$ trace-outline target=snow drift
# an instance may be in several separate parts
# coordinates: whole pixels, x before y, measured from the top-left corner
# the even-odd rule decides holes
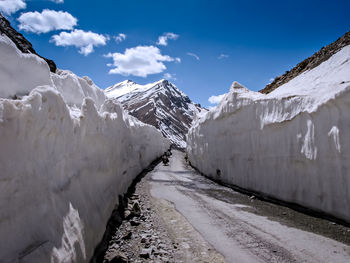
[[[202,117],[189,131],[187,149],[191,163],[205,174],[220,181],[254,191],[285,201],[294,203],[327,213],[350,222],[350,46],[346,46],[329,59],[312,70],[306,71],[267,95],[251,91],[236,82],[232,86],[229,92],[217,107]]]
[[[91,258],[94,248],[102,238],[106,223],[118,199],[118,195],[124,193],[136,175],[147,166],[170,145],[154,127],[142,123],[125,113],[119,104],[105,98],[104,92],[94,85],[90,79],[78,77],[69,71],[58,71],[58,74],[51,73],[45,61],[32,54],[22,54],[6,36],[0,36],[0,193],[0,236],[2,240],[0,247],[0,262],[86,262]],[[22,98],[17,101],[10,98]]]

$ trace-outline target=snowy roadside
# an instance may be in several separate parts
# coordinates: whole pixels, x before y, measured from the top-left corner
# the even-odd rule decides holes
[[[121,227],[116,230],[104,262],[114,262],[115,258],[126,260],[121,262],[255,262],[350,262],[350,229],[332,222],[300,213],[289,208],[260,200],[254,197],[239,193],[227,187],[218,184],[202,176],[184,162],[184,153],[174,150],[168,166],[158,165],[137,184],[135,194],[130,196],[130,210],[136,201],[142,210],[140,216],[124,221]]]
[[[159,200],[164,200],[171,203],[176,209],[207,243],[212,245],[215,250],[224,256],[227,262],[350,262],[350,228],[322,219],[309,216],[286,207],[259,200],[253,197],[239,193],[227,187],[222,186],[204,177],[184,163],[184,154],[175,150],[169,166],[151,172],[151,194]],[[196,246],[196,239],[190,239],[187,243],[190,248]],[[176,224],[172,227],[176,229]]]
[[[53,74],[45,61],[33,54],[22,54],[11,40],[4,35],[0,35],[0,125],[0,235],[4,241],[0,246],[0,261],[5,263],[10,262],[85,262],[90,259],[96,245],[102,237],[105,224],[119,196],[124,194],[134,177],[138,174],[169,147],[169,143],[156,128],[142,123],[125,112],[119,104],[107,99],[102,91],[87,77],[80,77],[67,70],[58,70]]]
[[[268,197],[295,204],[329,215],[350,223],[350,193],[349,189],[350,151],[349,115],[350,89],[350,45],[347,45],[320,65],[299,75],[267,95],[250,90],[237,82],[233,83],[230,90],[215,109],[211,110],[194,124],[187,135],[187,150],[190,161],[198,170],[217,181],[259,193]]]

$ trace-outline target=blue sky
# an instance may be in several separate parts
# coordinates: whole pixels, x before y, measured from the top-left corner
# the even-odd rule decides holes
[[[152,82],[167,77],[190,97],[194,101],[209,107],[208,97],[226,93],[233,81],[237,81],[252,90],[260,90],[273,78],[283,73],[324,46],[334,41],[350,29],[350,0],[317,1],[297,0],[290,1],[192,0],[181,1],[153,0],[109,0],[99,1],[77,0],[0,0],[0,8],[10,20],[11,24],[31,42],[39,54],[54,60],[59,68],[68,69],[81,76],[88,75],[101,89],[129,78],[140,84]],[[167,41],[159,41],[159,36],[168,36]],[[1,4],[11,1],[13,6]]]

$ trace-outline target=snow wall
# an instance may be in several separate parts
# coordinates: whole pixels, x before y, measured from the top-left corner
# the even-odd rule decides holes
[[[191,163],[203,173],[214,179],[288,202],[294,203],[335,216],[350,223],[350,45],[346,47],[312,70],[305,72],[267,95],[251,91],[236,82],[217,107],[198,119],[189,132],[187,138],[187,150]]]
[[[45,61],[34,55],[21,53],[7,37],[0,35],[0,230],[0,262],[86,262],[90,260],[95,247],[102,238],[108,220],[120,194],[125,193],[135,176],[139,173],[168,148],[169,143],[154,127],[143,124],[125,113],[119,104],[105,98],[104,92],[95,86],[91,80],[85,77],[81,78],[68,71],[60,71],[56,74],[51,73]],[[21,99],[11,100],[15,95]]]

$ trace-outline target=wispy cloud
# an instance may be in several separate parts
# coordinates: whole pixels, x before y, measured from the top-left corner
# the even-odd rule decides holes
[[[64,0],[49,0],[58,4],[64,3]]]
[[[94,47],[107,45],[106,44],[106,43],[108,39],[106,36],[89,31],[77,30],[75,30],[71,32],[62,32],[58,35],[53,35],[50,41],[51,42],[55,42],[53,43],[57,46],[74,46],[78,48],[79,48],[79,53],[80,53],[86,56],[94,51]]]
[[[67,12],[44,9],[41,13],[37,12],[38,11],[32,12],[22,13],[18,19],[19,23],[20,21],[19,28],[22,30],[39,34],[42,33],[46,33],[55,30],[72,30],[77,23],[77,19]]]
[[[166,70],[165,62],[171,62],[177,60],[167,55],[162,55],[160,49],[154,46],[139,46],[135,47],[126,49],[124,53],[109,53],[104,56],[113,59],[114,68],[109,71],[109,74],[120,74],[126,76],[131,75],[141,77],[147,77],[148,75],[160,73]]]
[[[268,84],[271,84],[275,79],[276,78],[270,78]]]
[[[127,36],[125,36],[127,35],[123,33],[119,33],[118,35],[113,37],[117,43],[120,43],[125,40]]]
[[[163,35],[158,37],[158,40],[157,45],[167,46],[168,45],[168,41],[169,39],[174,40],[175,40],[180,36],[174,33],[168,32],[169,33],[164,33]]]
[[[210,97],[209,97],[208,101],[212,104],[216,104],[220,103],[223,98],[226,94],[223,94],[219,95],[214,95]]]
[[[218,57],[218,59],[222,59],[229,58],[229,55],[225,54],[220,54]]]
[[[165,73],[163,76],[163,78],[169,80],[176,81],[177,77],[176,79],[176,74]]]
[[[186,54],[193,57],[197,60],[200,60],[199,56],[196,55],[196,54],[189,52]]]
[[[0,0],[0,12],[7,15],[11,15],[11,14],[16,12],[21,9],[25,9],[26,8],[26,4],[25,1],[21,0]]]

